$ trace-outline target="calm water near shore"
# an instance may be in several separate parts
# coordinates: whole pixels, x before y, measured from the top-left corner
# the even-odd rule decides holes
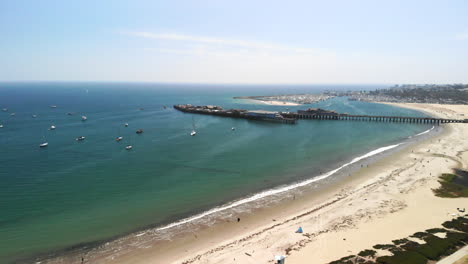
[[[336,167],[377,148],[394,144],[429,129],[433,125],[377,122],[300,120],[296,126],[208,116],[184,114],[173,109],[171,105],[189,103],[198,105],[211,104],[229,108],[276,110],[285,111],[285,107],[249,103],[231,98],[237,96],[308,92],[317,93],[327,89],[356,90],[373,89],[379,86],[342,85],[338,86],[237,86],[145,84],[127,83],[0,83],[0,108],[8,108],[8,112],[0,112],[0,145],[2,149],[0,158],[0,262],[8,262],[85,243],[104,240],[138,230],[148,226],[162,226],[231,201],[279,186],[299,182],[318,175],[321,170]],[[290,111],[314,107],[354,114],[372,114],[414,116],[425,115],[416,111],[378,104],[353,101],[341,97],[311,105],[289,107]],[[198,133],[194,138],[190,136],[193,115]],[[38,148],[44,137],[50,145],[46,149]],[[83,142],[76,142],[78,135],[87,137]],[[89,117],[85,123],[80,120],[81,114]],[[145,131],[140,136],[135,133],[139,127]],[[127,144],[134,145],[131,151],[124,150]],[[118,136],[125,137],[120,143],[113,139]],[[47,130],[52,125],[56,126],[56,130]]]

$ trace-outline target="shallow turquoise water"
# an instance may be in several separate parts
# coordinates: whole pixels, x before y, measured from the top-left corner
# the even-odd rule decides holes
[[[401,141],[411,135],[427,130],[428,125],[397,123],[302,120],[295,126],[198,115],[194,115],[198,134],[191,138],[192,115],[175,111],[171,105],[181,103],[221,105],[226,108],[230,107],[251,109],[284,110],[283,106],[252,105],[240,100],[233,100],[232,96],[252,95],[288,92],[318,91],[333,88],[319,86],[307,87],[205,86],[120,83],[5,83],[0,85],[0,108],[9,107],[9,113],[0,112],[0,122],[5,126],[0,131],[0,238],[0,260],[8,261],[79,244],[107,239],[149,226],[162,225],[246,195],[280,185],[299,181],[317,175],[320,170],[332,167],[376,148]],[[338,98],[309,106],[289,107],[292,111],[309,107],[317,107],[349,113],[422,116],[418,112],[377,104],[349,101],[344,98]],[[45,136],[50,146],[44,150],[38,147]],[[341,86],[336,89],[360,89],[360,86]],[[74,139],[82,134],[87,139],[79,143]],[[128,142],[134,146],[131,152],[123,148]],[[134,133],[140,127],[145,131],[141,136]],[[55,131],[48,131],[48,127],[54,123],[57,127]],[[113,139],[119,135],[125,137],[121,143]],[[86,122],[80,122],[80,115],[89,116]],[[56,109],[49,108],[49,105],[58,105]],[[126,122],[131,124],[126,128],[122,125]],[[34,120],[32,114],[39,115]],[[69,117],[68,112],[76,113]]]

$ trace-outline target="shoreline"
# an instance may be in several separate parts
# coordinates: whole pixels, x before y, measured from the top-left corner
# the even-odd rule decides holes
[[[45,263],[79,263],[80,256],[89,254],[93,248],[99,248],[110,243],[126,240],[130,237],[140,237],[152,233],[184,225],[189,225],[206,216],[217,213],[219,211],[225,211],[244,206],[248,207],[253,202],[257,201],[261,203],[263,199],[272,198],[272,200],[258,206],[254,206],[245,210],[240,208],[239,216],[242,216],[243,221],[250,216],[251,211],[262,210],[270,211],[277,207],[284,207],[283,201],[293,196],[300,198],[303,192],[307,193],[306,196],[313,196],[313,200],[321,195],[327,195],[330,190],[337,190],[339,186],[344,183],[340,181],[344,174],[351,173],[359,169],[358,160],[370,164],[383,158],[398,150],[406,144],[413,144],[419,142],[410,139],[430,132],[435,128],[433,127],[398,143],[375,149],[364,154],[353,158],[349,161],[330,171],[321,175],[317,175],[312,178],[293,183],[272,188],[242,198],[229,203],[214,207],[215,208],[160,226],[154,226],[144,227],[130,233],[105,240],[91,242],[66,248],[58,251],[45,253],[35,257],[36,261],[42,261]],[[201,225],[201,231],[210,230],[218,227],[208,226],[199,223],[193,223],[195,225]],[[313,191],[318,191],[320,195],[310,193],[311,191],[309,187],[312,183],[316,184]],[[185,240],[186,234],[177,234],[172,238]],[[298,195],[291,194],[292,191],[299,191]],[[31,260],[30,258],[19,260],[19,262]],[[225,220],[214,220],[218,222],[225,222]],[[328,179],[331,176],[335,176],[338,178]],[[154,245],[164,242],[159,241]],[[212,225],[218,225],[221,223],[216,223]],[[286,197],[277,197],[283,195]],[[316,187],[323,184],[324,186]]]
[[[151,238],[149,243],[134,241],[137,246],[124,252],[116,252],[110,249],[104,250],[104,254],[92,250],[87,253],[85,259],[92,256],[97,257],[92,259],[98,263],[146,263],[152,259],[164,260],[164,263],[181,263],[182,259],[178,259],[181,251],[185,251],[189,255],[200,255],[200,252],[211,247],[216,244],[232,240],[228,238],[237,237],[239,241],[245,239],[254,230],[261,229],[260,233],[267,232],[271,227],[273,221],[275,228],[289,222],[288,217],[303,212],[298,215],[308,214],[312,214],[316,209],[309,209],[317,204],[320,209],[327,208],[319,206],[320,202],[329,205],[338,201],[326,201],[331,197],[339,197],[345,188],[349,188],[349,185],[361,183],[364,179],[354,175],[359,173],[361,169],[357,168],[358,172],[353,174],[350,180],[346,179],[342,182],[335,182],[319,190],[312,188],[312,190],[299,190],[298,195],[294,196],[294,199],[289,199],[291,195],[274,202],[266,208],[254,208],[255,214],[248,212],[238,213],[242,220],[239,225],[234,220],[238,216],[225,219],[211,226],[204,226],[191,237],[183,235],[170,238],[171,242],[155,241]],[[69,256],[62,256],[52,259],[46,260],[46,263],[79,263],[82,254],[77,253],[75,257]],[[118,245],[123,244],[128,237],[144,238],[149,233],[154,233],[154,228],[143,232],[140,231],[104,244],[114,243]],[[213,232],[221,233],[213,236]],[[390,158],[397,154],[391,153]],[[420,144],[419,141],[410,144]],[[387,159],[390,157],[384,157],[381,159]],[[279,210],[283,211],[280,213],[276,212]],[[101,256],[94,256],[94,253]],[[161,228],[156,228],[156,230],[161,230]],[[148,246],[152,250],[147,250]],[[376,163],[380,162],[379,158]],[[400,152],[400,149],[395,152]],[[345,167],[349,164],[342,166]]]
[[[251,98],[245,98],[241,99],[245,102],[246,102],[249,104],[263,104],[275,106],[298,106],[303,105],[303,104],[292,102],[283,101],[271,100],[267,100]]]

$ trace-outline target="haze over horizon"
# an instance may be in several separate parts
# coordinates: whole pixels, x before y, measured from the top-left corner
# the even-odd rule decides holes
[[[436,83],[468,83],[466,71],[468,67],[468,2],[462,1],[352,1],[290,1],[237,1],[233,2],[213,1],[91,1],[87,0],[76,2],[19,0],[0,2],[0,58],[0,81],[123,81],[184,83],[315,84]]]

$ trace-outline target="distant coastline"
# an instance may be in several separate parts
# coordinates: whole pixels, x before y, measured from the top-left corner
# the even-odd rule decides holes
[[[330,99],[335,96],[331,96],[322,94],[287,94],[283,95],[277,95],[255,96],[245,96],[233,97],[233,99],[251,100],[255,102],[260,102],[264,104],[279,106],[297,106],[307,104],[311,104]]]

